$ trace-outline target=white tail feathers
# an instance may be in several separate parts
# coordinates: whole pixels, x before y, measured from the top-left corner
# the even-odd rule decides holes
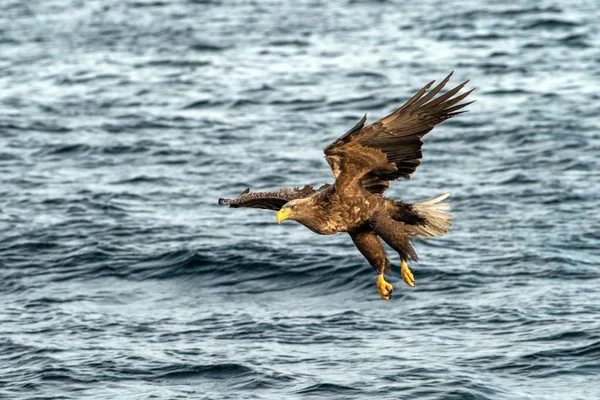
[[[437,197],[426,201],[412,204],[411,207],[421,218],[425,219],[425,223],[418,225],[407,225],[406,229],[410,235],[424,237],[433,237],[442,236],[447,233],[448,229],[452,224],[449,220],[452,216],[450,213],[443,211],[451,208],[450,204],[441,202],[449,197],[450,193],[448,192]]]

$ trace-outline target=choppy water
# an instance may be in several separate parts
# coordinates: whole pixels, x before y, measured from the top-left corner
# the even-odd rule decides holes
[[[529,1],[517,6],[490,1],[332,2],[55,0],[40,2],[3,0],[0,11],[0,398],[192,399],[370,398],[559,399],[600,397],[600,195],[600,15],[595,1]],[[388,194],[411,202],[451,191],[455,226],[447,238],[416,243],[422,262],[413,268],[418,286],[412,290],[401,282],[395,256],[395,299],[386,303],[376,294],[374,272],[345,235],[319,237],[297,224],[275,225],[273,212],[218,208],[216,198],[235,195],[249,185],[255,190],[323,183],[332,180],[320,150],[368,112],[371,121],[388,113],[429,80],[442,78],[455,69],[454,83],[468,78],[477,89],[470,111],[427,135],[423,163],[411,181],[396,182]]]

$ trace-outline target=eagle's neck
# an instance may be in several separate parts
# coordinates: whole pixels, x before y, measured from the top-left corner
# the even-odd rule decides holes
[[[315,202],[309,202],[306,206],[301,215],[298,215],[295,220],[314,232],[323,235],[330,235],[339,232],[339,228],[333,221],[327,210],[323,209],[322,204]]]

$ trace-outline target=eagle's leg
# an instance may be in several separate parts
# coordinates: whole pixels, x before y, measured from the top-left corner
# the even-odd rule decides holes
[[[415,286],[415,282],[413,274],[409,268],[408,265],[407,260],[406,258],[401,256],[401,267],[400,269],[401,275],[403,279],[409,286],[413,287]]]
[[[391,273],[390,263],[386,255],[384,247],[373,230],[366,226],[361,229],[349,233],[356,246],[363,255],[375,269],[377,272],[377,279],[376,283],[377,289],[380,295],[384,300],[388,300],[392,297],[393,287],[390,283],[385,280],[384,273]]]
[[[415,280],[412,272],[408,266],[408,259],[409,255],[415,261],[417,258],[416,254],[410,243],[410,238],[407,233],[403,222],[393,220],[388,214],[377,213],[372,217],[370,221],[376,233],[391,247],[398,252],[401,258],[401,266],[400,270],[403,280],[411,287],[415,287]]]

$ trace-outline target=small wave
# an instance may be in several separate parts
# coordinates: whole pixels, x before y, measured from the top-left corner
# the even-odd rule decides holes
[[[384,80],[388,80],[387,76],[381,73],[370,71],[354,71],[347,73],[346,76],[352,78],[372,78]]]
[[[518,357],[506,358],[503,362],[492,365],[489,369],[492,371],[498,371],[509,372],[523,376],[542,378],[552,377],[558,374],[571,373],[582,373],[582,370],[592,373],[597,373],[599,369],[597,361],[600,356],[600,341],[596,341],[588,344],[566,348],[556,348],[534,352]]]
[[[526,175],[521,173],[517,173],[507,179],[503,180],[504,181],[499,182],[499,184],[504,185],[525,184],[532,184],[539,183],[538,180],[532,179],[531,179],[529,175]]]
[[[268,45],[278,47],[284,46],[299,47],[306,47],[310,46],[310,42],[305,40],[293,39],[281,39],[277,40],[269,41]]]
[[[585,48],[591,47],[589,40],[588,35],[582,34],[574,34],[572,35],[568,35],[558,40],[558,42],[565,45],[570,47]]]
[[[105,154],[114,154],[112,155],[121,154],[129,154],[142,153],[148,151],[148,147],[141,145],[112,145],[110,146],[106,146],[101,148],[101,152]]]
[[[205,99],[201,100],[198,100],[191,103],[187,105],[182,108],[183,110],[192,109],[204,109],[219,106],[221,106],[225,103],[218,101],[216,101]]]
[[[152,152],[152,156],[161,157],[183,156],[191,154],[195,155],[193,156],[195,157],[199,157],[206,156],[205,152],[200,151],[193,153],[190,151],[186,150],[172,149],[167,149],[163,150],[159,150]]]
[[[216,379],[229,379],[251,375],[259,375],[256,371],[249,367],[240,364],[232,363],[222,363],[224,364],[202,365],[188,365],[172,367],[173,371],[161,372],[153,376],[154,378],[161,379],[175,380],[180,379],[197,379],[201,378]]]
[[[361,390],[347,385],[343,385],[331,383],[320,383],[311,385],[296,391],[297,394],[326,395],[331,395],[335,394],[342,395],[357,394],[361,392]]]
[[[0,162],[9,161],[20,161],[23,159],[19,156],[18,156],[15,154],[5,152],[1,152],[0,155]]]
[[[528,91],[523,89],[496,89],[498,90],[494,90],[486,91],[485,94],[493,95],[498,96],[504,96],[523,95],[532,93]]]
[[[91,377],[85,378],[81,376],[75,371],[68,368],[47,366],[43,368],[38,372],[40,380],[43,381],[57,382],[64,385],[71,384],[80,384],[85,383],[89,384],[97,381],[97,379]]]
[[[219,0],[187,0],[187,2],[193,4],[212,5],[220,5],[223,3]]]
[[[546,47],[547,43],[543,42],[538,41],[534,42],[527,42],[521,46],[524,49],[537,49]]]
[[[56,83],[60,85],[73,85],[78,84],[91,83],[96,81],[109,80],[120,80],[124,77],[119,75],[113,74],[93,74],[87,75],[81,74],[80,76],[76,75],[67,77],[60,77],[56,78]]]
[[[218,52],[226,50],[228,48],[225,46],[219,45],[214,43],[203,41],[198,41],[190,46],[191,49],[200,52]]]
[[[130,6],[134,8],[161,7],[171,4],[167,2],[157,1],[137,1],[135,2],[129,3]]]
[[[85,153],[91,150],[90,146],[82,144],[61,144],[59,145],[50,146],[35,153],[36,156],[47,155],[67,155],[80,154]]]
[[[240,98],[232,102],[229,108],[234,109],[238,108],[242,108],[245,106],[261,104],[261,102],[257,100],[253,99],[244,98]]]
[[[548,30],[561,29],[568,29],[579,26],[580,24],[576,22],[572,21],[565,20],[559,19],[546,19],[542,20],[539,20],[532,23],[523,28],[528,30],[539,29],[544,29]]]
[[[131,178],[124,179],[112,182],[113,184],[120,185],[149,183],[166,185],[170,185],[171,181],[169,178],[161,177],[155,177],[144,175],[139,175]]]
[[[506,35],[502,35],[498,33],[494,33],[490,32],[490,33],[471,35],[472,36],[467,36],[468,40],[484,40],[482,41],[489,40],[499,40],[503,39],[507,37]]]
[[[136,64],[135,67],[138,68],[144,68],[148,66],[155,66],[188,67],[204,67],[212,64],[211,62],[206,60],[200,60],[178,59],[161,59],[157,60],[152,60],[142,63]]]
[[[546,13],[550,14],[555,13],[562,13],[562,9],[557,7],[551,6],[549,7],[534,7],[528,8],[524,7],[522,8],[516,8],[504,10],[497,12],[498,15],[513,17],[530,14],[541,15]]]
[[[325,101],[325,98],[308,99],[296,98],[293,98],[289,99],[285,99],[287,100],[280,99],[269,102],[269,104],[274,105],[316,105],[314,106],[321,104]]]
[[[276,91],[275,87],[265,83],[264,83],[259,86],[253,88],[249,88],[242,91],[244,93],[258,93]]]
[[[563,331],[565,332],[554,333],[544,336],[541,335],[523,340],[523,341],[528,342],[552,342],[559,341],[557,342],[572,341],[576,342],[578,341],[589,340],[595,336],[589,332],[581,331]]]

